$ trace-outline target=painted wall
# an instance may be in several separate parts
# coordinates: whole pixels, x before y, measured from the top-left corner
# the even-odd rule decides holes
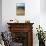
[[[0,31],[3,31],[1,30],[2,28],[2,0],[0,0]]]
[[[34,23],[33,28],[33,37],[34,35],[33,40],[33,44],[34,46],[38,46],[38,40],[36,36],[36,26],[37,28],[40,23],[41,25],[42,26],[44,30],[46,30],[45,26],[46,28],[46,21],[45,23],[46,17],[46,16],[42,11],[42,9],[44,5],[42,7],[42,2],[39,0],[2,0],[2,23],[3,29],[1,30],[6,31],[8,30],[7,22],[12,19],[16,20],[14,19],[16,19],[20,22],[25,22],[25,20],[30,20],[31,23]],[[16,3],[25,3],[25,16],[17,16],[16,13]],[[43,4],[44,4],[44,3],[43,2]],[[44,9],[43,8],[43,10],[44,10]]]
[[[44,31],[46,31],[46,20],[45,22],[46,18],[46,0],[40,0],[40,23],[43,28]]]
[[[16,19],[20,21],[18,22],[24,22],[26,20],[30,20],[30,22],[38,23],[36,22],[40,23],[39,22],[40,9],[40,0],[39,1],[35,0],[36,1],[32,0],[33,1],[29,0],[25,0],[27,1],[23,0],[15,0],[17,1],[13,0],[2,0],[2,17],[3,27],[4,25],[5,26],[7,22],[11,19]],[[25,16],[16,16],[16,3],[20,3],[20,2],[24,3],[23,2],[25,3]],[[5,29],[6,31],[6,28],[4,26]],[[22,18],[23,18],[23,19],[22,20]],[[38,20],[39,21],[37,21],[37,20]]]

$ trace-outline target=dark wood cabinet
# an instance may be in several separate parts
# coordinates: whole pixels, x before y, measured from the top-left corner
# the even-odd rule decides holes
[[[6,23],[10,26],[8,27],[10,32],[12,33],[12,37],[13,41],[20,43],[23,43],[23,46],[33,46],[33,30],[31,29],[33,29],[32,25],[34,24],[32,23]]]

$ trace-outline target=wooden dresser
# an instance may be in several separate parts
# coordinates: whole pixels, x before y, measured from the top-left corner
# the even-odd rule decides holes
[[[10,26],[8,27],[10,32],[12,33],[12,37],[13,41],[20,43],[24,43],[23,44],[22,46],[33,46],[33,30],[31,29],[33,29],[32,25],[34,24],[32,23],[6,23]]]

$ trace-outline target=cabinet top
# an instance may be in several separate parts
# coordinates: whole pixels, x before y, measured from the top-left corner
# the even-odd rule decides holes
[[[26,24],[33,25],[35,23],[6,23],[9,25],[25,25]]]

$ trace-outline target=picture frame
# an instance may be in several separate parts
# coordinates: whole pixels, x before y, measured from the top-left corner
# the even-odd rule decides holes
[[[16,3],[16,14],[17,16],[21,16],[25,15],[25,3]]]

